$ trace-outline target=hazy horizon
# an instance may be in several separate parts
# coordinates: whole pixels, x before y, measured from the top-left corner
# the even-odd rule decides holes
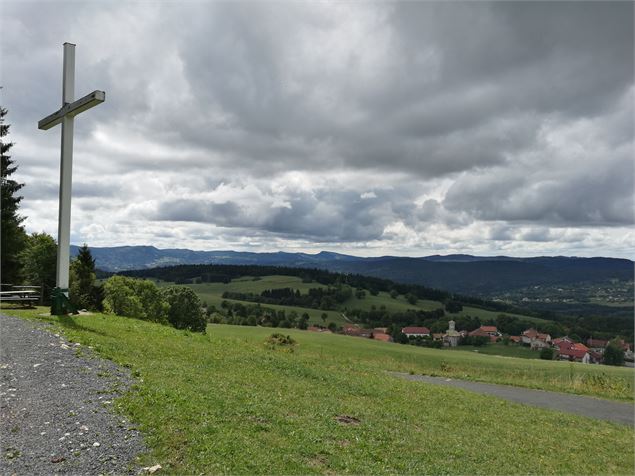
[[[315,255],[322,253],[333,253],[364,258],[372,258],[388,256],[416,258],[423,258],[433,256],[443,256],[468,255],[476,257],[498,257],[521,258],[556,257],[579,258],[597,258],[626,259],[633,262],[632,257],[624,256],[611,256],[599,255],[587,256],[565,255],[505,255],[501,254],[495,255],[491,255],[464,253],[439,253],[423,255],[389,254],[377,254],[345,253],[341,251],[321,249],[316,251],[286,250],[277,249],[256,251],[250,250],[218,249],[171,247],[161,247],[150,244],[142,244],[132,245],[128,244],[101,246],[91,246],[87,243],[90,248],[108,248],[131,247],[153,247],[161,251],[170,250],[184,250],[200,252],[241,252],[264,253],[301,253]],[[84,243],[79,244],[71,242],[71,246],[81,247]]]

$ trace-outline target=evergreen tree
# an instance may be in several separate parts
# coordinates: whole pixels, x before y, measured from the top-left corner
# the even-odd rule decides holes
[[[79,250],[78,255],[75,260],[71,263],[70,276],[70,288],[69,292],[71,303],[79,309],[96,309],[100,303],[95,302],[95,290],[94,290],[96,278],[95,271],[95,261],[87,245],[85,243]]]
[[[10,125],[4,123],[7,109],[0,107],[0,125],[1,195],[0,205],[1,211],[1,224],[0,255],[2,279],[2,283],[18,284],[21,279],[21,266],[18,256],[25,246],[26,234],[21,224],[25,217],[18,216],[18,207],[22,197],[15,194],[25,185],[8,178],[18,169],[8,152],[14,144],[4,139],[8,134]]]

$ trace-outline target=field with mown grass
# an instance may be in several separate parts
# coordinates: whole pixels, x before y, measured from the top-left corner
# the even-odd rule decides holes
[[[443,308],[443,304],[437,301],[427,300],[418,300],[416,304],[410,304],[403,295],[393,298],[386,292],[381,292],[374,296],[367,291],[365,297],[359,300],[355,295],[342,304],[340,311],[325,311],[300,307],[263,304],[263,306],[288,311],[295,310],[300,315],[305,312],[310,316],[310,323],[324,325],[321,315],[326,312],[328,316],[326,323],[331,322],[341,325],[346,322],[342,315],[344,309],[355,309],[370,310],[373,306],[378,309],[384,306],[389,312],[403,312],[411,309],[428,311]],[[300,277],[279,275],[272,275],[258,278],[248,277],[243,277],[233,280],[229,283],[210,283],[188,284],[203,301],[218,308],[223,300],[222,296],[223,292],[235,292],[260,294],[263,290],[279,288],[290,288],[298,290],[305,295],[310,288],[320,288],[327,287],[317,282],[305,283]],[[495,319],[501,312],[491,311],[473,307],[465,306],[463,310],[450,316],[462,316],[466,315],[478,317],[482,320]],[[504,313],[532,322],[547,322],[542,319],[516,314]],[[225,300],[232,302],[248,302],[229,299]],[[167,285],[172,283],[158,282],[159,285]]]
[[[386,370],[449,376],[590,395],[619,400],[633,401],[633,370],[482,355],[471,352],[435,350],[297,330],[283,330],[298,342],[293,352],[265,347],[265,339],[277,329],[220,325],[210,325],[205,336],[133,319],[102,314],[57,318],[39,316],[46,308],[2,312],[56,324],[69,339],[91,346],[99,354],[129,368],[140,379],[133,390],[115,402],[117,408],[129,416],[145,434],[151,453],[144,458],[148,464],[160,463],[168,473],[193,474],[298,474],[321,473],[389,474],[400,473],[515,474],[633,474],[634,468],[633,428],[517,404],[456,389],[401,380],[387,375]]]

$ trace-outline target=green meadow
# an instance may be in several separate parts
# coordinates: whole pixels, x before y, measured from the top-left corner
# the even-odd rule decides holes
[[[387,370],[447,376],[582,394],[633,402],[633,370],[485,355],[473,352],[436,350],[291,329],[283,331],[298,342],[293,351],[264,345],[267,337],[279,329],[217,325],[210,325],[205,336],[133,319],[101,314],[58,318],[44,317],[45,307],[35,310],[2,312],[53,323],[70,339],[92,348],[99,354],[129,368],[138,379],[134,389],[115,401],[117,409],[130,417],[145,434],[150,452],[144,458],[144,464],[162,464],[166,473],[191,474],[448,474],[633,474],[634,466],[633,428],[518,404],[461,390],[401,380],[387,374]]]
[[[427,300],[420,300],[414,305],[409,303],[403,295],[393,298],[387,292],[381,292],[374,296],[367,292],[361,300],[354,296],[342,304],[342,311],[327,311],[291,306],[265,305],[271,308],[288,311],[295,310],[299,314],[308,313],[312,324],[325,324],[321,317],[322,313],[326,312],[328,316],[326,322],[334,322],[340,326],[346,322],[342,315],[346,309],[355,309],[370,310],[374,307],[379,309],[383,306],[390,312],[402,312],[411,309],[428,311],[443,308],[443,304],[437,301]],[[235,292],[260,294],[263,290],[278,288],[289,288],[296,289],[303,293],[307,293],[310,288],[326,287],[316,282],[304,283],[299,277],[279,275],[272,275],[256,279],[252,277],[243,277],[233,280],[229,283],[203,283],[186,285],[193,289],[203,301],[218,308],[223,300],[222,296],[224,292]],[[458,316],[468,315],[478,317],[482,320],[494,319],[501,313],[473,307],[465,306],[463,310],[453,315]],[[505,313],[532,322],[546,322],[541,319],[517,314]],[[169,283],[159,282],[158,285],[165,285]],[[227,299],[227,301],[240,302],[245,301],[238,301]]]

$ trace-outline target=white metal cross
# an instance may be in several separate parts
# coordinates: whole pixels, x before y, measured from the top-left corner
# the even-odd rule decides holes
[[[62,123],[59,210],[57,263],[56,284],[68,298],[70,257],[70,231],[73,141],[74,117],[84,111],[105,101],[105,92],[96,90],[78,100],[74,101],[75,65],[75,45],[70,43],[64,43],[62,108],[38,122],[38,128],[45,131],[58,124]]]

